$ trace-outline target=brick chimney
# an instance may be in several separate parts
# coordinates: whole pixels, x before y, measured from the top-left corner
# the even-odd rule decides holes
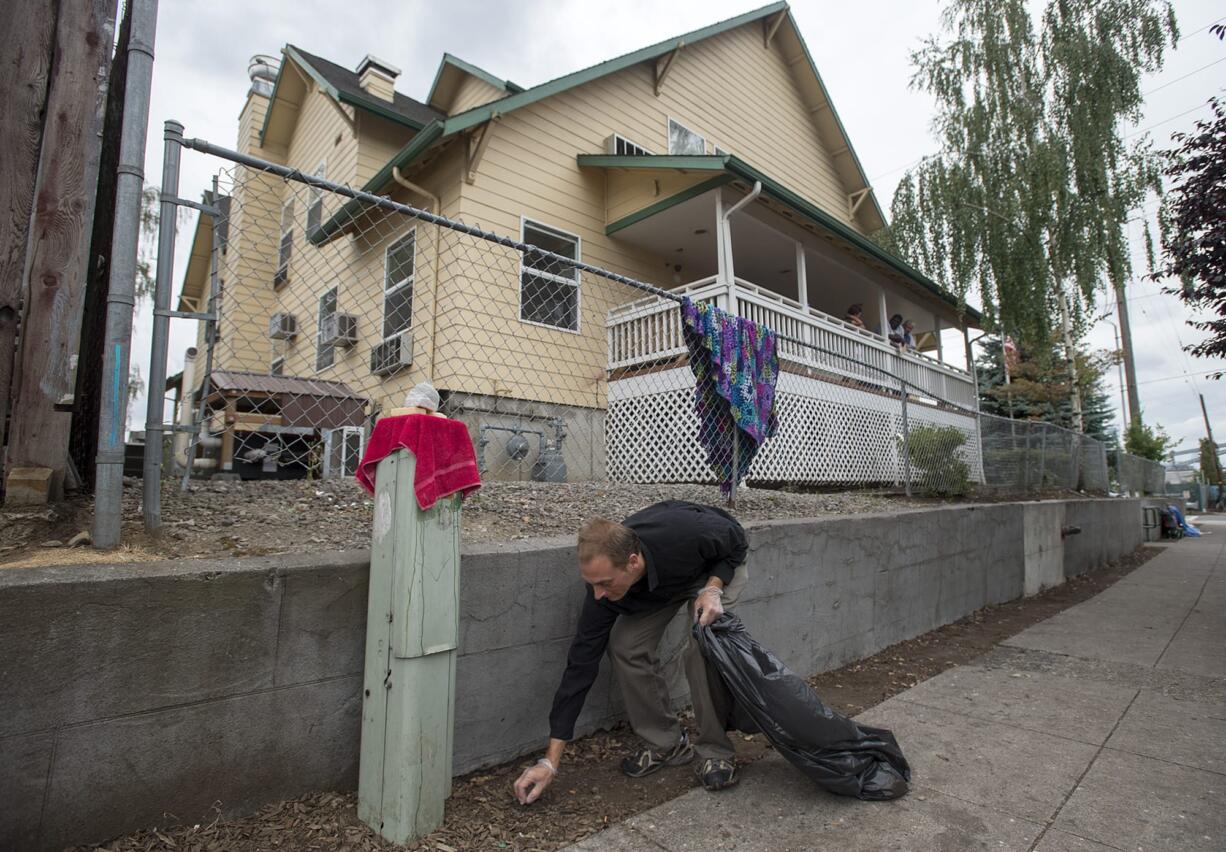
[[[362,61],[356,69],[359,76],[359,83],[362,89],[373,96],[389,102],[394,100],[394,82],[400,73],[400,69],[380,59],[368,54]]]

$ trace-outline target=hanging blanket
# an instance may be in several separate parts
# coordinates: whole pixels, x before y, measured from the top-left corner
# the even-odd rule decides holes
[[[730,492],[733,479],[733,436],[738,435],[736,483],[744,478],[761,444],[775,433],[778,423],[774,410],[775,387],[778,375],[777,339],[774,332],[747,319],[731,315],[713,305],[693,302],[687,298],[682,303],[683,332],[689,352],[689,363],[696,378],[695,405],[700,424],[699,439],[706,453],[708,462],[719,478],[721,490],[726,494]]]
[[[379,461],[400,447],[408,449],[416,457],[414,489],[417,502],[423,511],[432,507],[437,500],[458,492],[465,495],[480,487],[480,479],[473,446],[466,425],[459,421],[423,414],[408,414],[381,418],[376,424],[356,473],[357,480],[369,492],[374,493],[376,469]]]

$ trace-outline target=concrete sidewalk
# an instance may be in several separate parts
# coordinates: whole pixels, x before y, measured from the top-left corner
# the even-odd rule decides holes
[[[869,803],[835,797],[817,789],[775,753],[746,768],[740,786],[716,795],[698,789],[585,840],[575,850],[880,850],[949,850],[992,849],[1090,852],[1094,850],[1226,850],[1226,521],[1202,525],[1208,536],[1180,541],[1101,594],[1026,630],[972,664],[953,668],[867,711],[859,719],[894,730],[913,768],[912,793],[897,802]]]

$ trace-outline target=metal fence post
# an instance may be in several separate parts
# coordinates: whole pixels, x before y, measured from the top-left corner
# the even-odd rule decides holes
[[[143,475],[143,510],[145,530],[156,534],[161,528],[161,471],[163,458],[164,396],[166,378],[172,283],[175,247],[179,169],[182,146],[183,125],[173,119],[164,123],[164,148],[153,322],[146,418]]]
[[[99,548],[115,548],[120,542],[125,427],[137,257],[144,159],[158,6],[157,0],[132,0],[132,14],[115,205],[115,220],[111,247],[97,456],[93,545]]]
[[[907,388],[905,380],[900,378],[899,383],[901,398],[902,443],[901,451],[902,455],[903,478],[905,495],[911,497],[911,482],[909,448],[909,425],[907,401]]]

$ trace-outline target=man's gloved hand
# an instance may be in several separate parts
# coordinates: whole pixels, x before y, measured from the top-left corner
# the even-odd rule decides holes
[[[517,799],[521,805],[531,804],[539,798],[555,777],[557,770],[547,758],[542,758],[534,765],[525,770],[514,784],[514,791]]]
[[[694,603],[694,609],[695,619],[701,627],[706,627],[719,618],[724,612],[722,601],[723,590],[714,586],[707,586],[702,589],[697,596]]]

